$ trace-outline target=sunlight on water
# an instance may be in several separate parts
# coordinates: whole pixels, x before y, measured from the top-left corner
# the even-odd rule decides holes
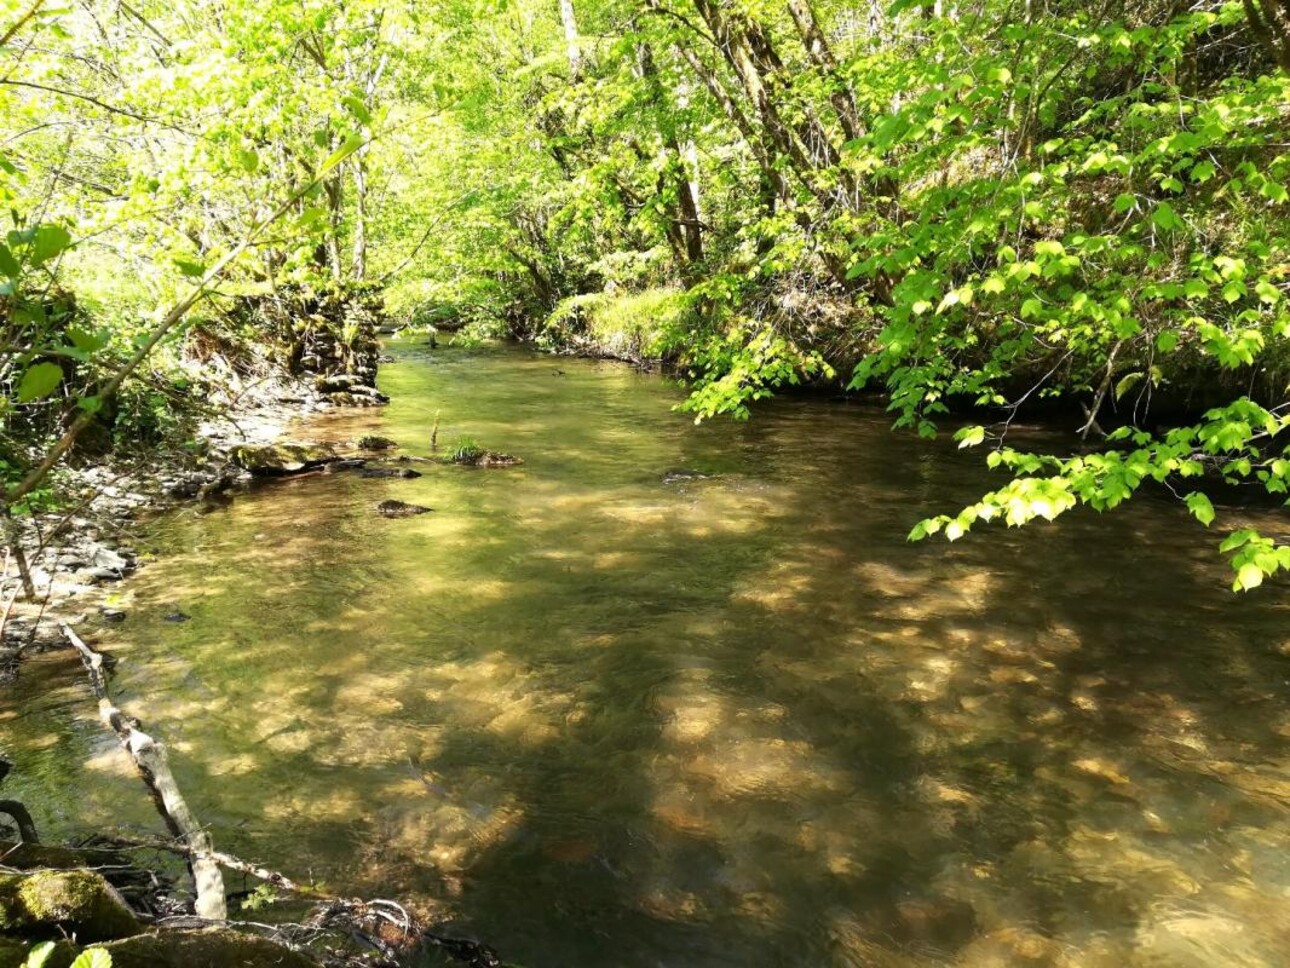
[[[178,780],[220,846],[353,894],[403,895],[528,966],[749,966],[1196,968],[1290,964],[1290,652],[1284,600],[1274,588],[1237,602],[1210,537],[1176,507],[1149,499],[1106,518],[1079,514],[1019,532],[985,531],[955,545],[905,543],[907,528],[922,515],[960,505],[990,484],[976,457],[894,435],[871,407],[779,400],[748,423],[693,424],[673,411],[677,389],[617,365],[546,359],[518,351],[406,351],[381,377],[395,401],[387,410],[326,416],[306,431],[342,441],[375,431],[423,456],[437,412],[443,445],[463,436],[526,459],[521,467],[486,470],[425,465],[417,481],[318,475],[267,486],[207,514],[189,508],[156,525],[144,539],[163,555],[127,586],[127,623],[99,638],[119,658],[118,699],[172,746]],[[102,824],[155,834],[159,823],[65,655],[37,658],[0,705],[0,728],[20,767],[4,791],[27,800],[49,838]],[[388,497],[434,507],[434,514],[388,521],[373,508]],[[164,621],[179,606],[192,621]]]

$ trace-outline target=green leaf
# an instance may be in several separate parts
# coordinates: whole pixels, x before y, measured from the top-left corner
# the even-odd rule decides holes
[[[56,947],[55,942],[47,941],[34,945],[29,952],[22,968],[43,968]]]
[[[370,112],[368,108],[360,98],[353,96],[346,96],[341,99],[341,103],[349,112],[353,116],[364,125],[370,125],[372,120]]]
[[[46,397],[58,386],[64,376],[60,366],[49,361],[33,365],[24,373],[19,385],[17,397],[20,403],[25,403]]]
[[[73,345],[78,349],[88,353],[93,353],[106,346],[109,339],[108,331],[103,329],[92,333],[75,326],[69,326],[66,332]]]
[[[1115,388],[1115,400],[1119,400],[1143,379],[1144,373],[1140,371],[1136,371],[1128,374],[1119,381]]]
[[[970,426],[962,429],[955,434],[955,439],[959,441],[959,449],[962,449],[978,445],[984,440],[985,430],[984,426]]]
[[[192,278],[201,278],[206,274],[207,268],[203,264],[181,259],[173,259],[174,263],[184,276]]]
[[[240,167],[248,173],[252,173],[256,172],[259,166],[259,154],[252,149],[238,148],[235,152],[236,159]]]
[[[96,395],[89,396],[78,398],[77,405],[81,410],[92,414],[97,413],[101,410],[103,403],[102,398]]]
[[[1179,336],[1177,332],[1173,330],[1163,330],[1157,335],[1156,342],[1156,346],[1159,351],[1163,353],[1171,352],[1177,345],[1179,341]]]
[[[1257,532],[1251,529],[1241,529],[1228,535],[1221,544],[1219,549],[1221,553],[1226,553],[1248,544],[1252,540],[1257,536]]]
[[[1216,173],[1215,165],[1209,161],[1201,161],[1191,168],[1190,177],[1193,182],[1199,183],[1203,183],[1213,178]]]
[[[1234,590],[1248,590],[1259,587],[1262,583],[1264,578],[1264,572],[1258,565],[1252,562],[1247,562],[1239,567],[1234,585]]]
[[[326,159],[319,170],[318,175],[323,175],[335,168],[364,144],[365,140],[362,135],[355,134],[348,137],[343,144]]]
[[[72,963],[71,968],[112,968],[112,959],[110,954],[105,948],[86,948]]]
[[[1170,231],[1184,227],[1185,224],[1168,202],[1159,202],[1152,214],[1152,222],[1162,230]]]
[[[8,247],[0,242],[0,273],[11,279],[16,279],[20,273],[20,266]]]
[[[33,266],[38,266],[60,254],[70,246],[72,241],[69,233],[59,225],[41,225],[35,232],[31,245],[31,253],[30,260]]]
[[[1215,511],[1209,498],[1203,492],[1192,492],[1186,496],[1185,502],[1192,514],[1199,522],[1208,527],[1213,521],[1215,517]]]

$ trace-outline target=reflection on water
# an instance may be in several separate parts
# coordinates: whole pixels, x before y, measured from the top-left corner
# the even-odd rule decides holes
[[[974,457],[892,435],[883,415],[863,407],[781,400],[749,422],[694,425],[671,411],[677,390],[618,366],[550,361],[518,352],[409,354],[382,374],[395,402],[385,411],[328,417],[319,430],[341,439],[377,431],[423,453],[437,411],[444,443],[462,433],[527,461],[506,471],[431,466],[419,481],[319,475],[266,488],[213,513],[172,516],[149,537],[165,557],[130,583],[129,621],[106,642],[121,659],[115,689],[172,745],[178,780],[219,844],[345,892],[412,896],[527,966],[1088,966],[1275,966],[1290,963],[1290,628],[1277,591],[1232,597],[1213,542],[1173,506],[1145,501],[1105,519],[1083,514],[1016,532],[986,531],[954,546],[904,542],[914,519],[969,500],[988,483]],[[0,705],[0,728],[21,765],[5,792],[24,797],[50,835],[108,822],[155,830],[156,820],[64,656],[38,660]],[[389,497],[432,506],[435,514],[389,521],[372,509]],[[177,606],[193,618],[182,625],[163,620]],[[681,467],[715,477],[664,476]]]

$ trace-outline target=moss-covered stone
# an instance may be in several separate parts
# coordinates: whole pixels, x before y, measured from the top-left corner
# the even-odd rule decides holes
[[[152,932],[103,946],[111,953],[113,968],[318,968],[318,963],[311,958],[261,937],[222,928],[201,930]]]
[[[81,870],[59,871],[42,870],[26,874],[0,874],[0,933],[57,936],[59,932],[65,932],[84,942],[118,939],[136,934],[141,930],[139,923],[119,894],[97,873]]]
[[[31,949],[42,942],[37,940],[25,940],[0,936],[0,968],[17,968],[25,963]],[[68,968],[78,955],[78,949],[67,940],[56,940],[54,949],[44,963],[44,968]]]

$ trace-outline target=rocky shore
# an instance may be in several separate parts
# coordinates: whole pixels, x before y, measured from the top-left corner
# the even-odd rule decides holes
[[[319,378],[282,378],[262,383],[217,418],[200,425],[195,446],[150,452],[145,462],[120,456],[58,471],[58,487],[69,503],[59,512],[11,520],[6,538],[6,591],[0,606],[0,680],[12,674],[22,653],[67,645],[59,625],[118,621],[124,616],[108,604],[112,584],[131,574],[140,564],[134,537],[139,524],[183,503],[213,500],[249,482],[260,468],[246,459],[263,449],[280,445],[298,418],[355,402],[348,390],[339,402]],[[378,402],[374,389],[362,399]]]

